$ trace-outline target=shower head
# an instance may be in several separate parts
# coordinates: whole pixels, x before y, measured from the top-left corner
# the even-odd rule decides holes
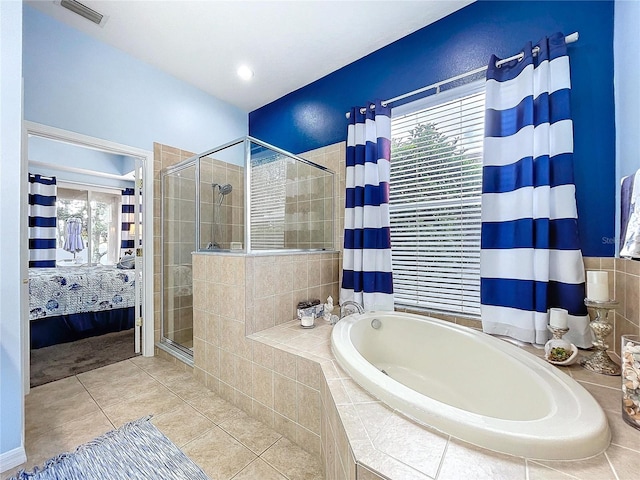
[[[229,195],[227,194],[231,193],[233,188],[231,184],[225,184],[223,185],[218,185],[219,191],[220,194],[224,196],[225,195]]]
[[[218,205],[222,205],[225,196],[232,192],[232,185],[230,184],[225,184],[221,185],[218,185],[219,192],[218,199]]]

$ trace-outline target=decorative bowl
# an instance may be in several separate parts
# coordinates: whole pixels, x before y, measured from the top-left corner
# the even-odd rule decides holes
[[[553,339],[548,341],[545,345],[545,360],[552,364],[561,366],[565,366],[573,364],[577,360],[578,348],[573,344],[561,339]],[[571,356],[562,361],[551,360],[550,357],[551,351],[555,348],[563,348],[571,352]]]

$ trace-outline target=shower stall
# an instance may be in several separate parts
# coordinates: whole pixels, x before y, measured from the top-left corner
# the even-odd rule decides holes
[[[162,192],[162,253],[161,340],[158,346],[188,362],[192,357],[193,331],[192,252],[219,254],[252,255],[293,252],[330,251],[334,249],[334,221],[335,173],[325,167],[250,137],[244,137],[190,158],[161,172]]]

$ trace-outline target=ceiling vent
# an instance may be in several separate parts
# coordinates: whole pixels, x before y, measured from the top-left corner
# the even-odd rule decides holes
[[[85,18],[98,25],[102,25],[106,21],[106,17],[98,12],[75,0],[60,0],[60,5],[65,8]]]

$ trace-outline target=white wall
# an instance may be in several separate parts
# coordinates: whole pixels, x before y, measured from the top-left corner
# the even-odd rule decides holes
[[[22,21],[21,1],[11,0],[1,0],[0,5],[0,181],[2,186],[0,190],[0,263],[2,270],[0,277],[0,470],[5,470],[22,462],[24,454],[24,415],[22,385],[22,359],[21,312],[19,299],[21,292],[20,257],[21,247],[20,217],[21,181],[21,97]]]
[[[23,11],[23,30],[24,119],[31,121],[151,151],[153,141],[200,153],[247,134],[248,118],[247,113],[115,48],[93,38],[25,5]]]
[[[620,205],[620,179],[637,171],[640,167],[640,87],[640,55],[638,48],[640,17],[640,1],[616,0],[615,5],[614,28],[614,69],[616,148],[616,160],[617,198],[616,205]],[[620,216],[619,208],[616,208],[616,238],[619,238],[620,230],[619,220]]]
[[[19,0],[0,0],[0,183],[0,310],[0,470],[6,470],[22,462],[24,453],[24,414],[22,384],[22,350],[20,297],[21,291],[21,241],[20,214],[20,205],[24,203],[26,179],[21,170],[21,74],[24,78],[24,119],[149,151],[156,142],[198,152],[203,151],[247,134],[247,113],[219,100],[116,49],[95,40],[25,5]]]
[[[118,178],[133,171],[135,167],[135,158],[74,145],[39,137],[32,136],[28,140],[29,172],[50,176],[55,176],[59,180],[117,188],[132,188],[135,183],[131,180]]]

